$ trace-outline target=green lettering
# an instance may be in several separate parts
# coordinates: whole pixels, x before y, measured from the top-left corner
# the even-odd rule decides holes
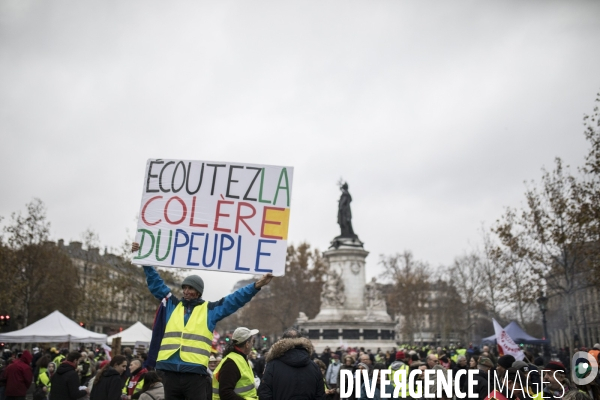
[[[154,236],[150,230],[144,229],[138,229],[138,232],[142,232],[143,233],[142,237],[140,241],[140,245],[139,249],[138,254],[134,259],[143,259],[148,257],[152,252],[154,248],[155,243],[155,239]],[[140,255],[143,247],[146,234],[150,235],[152,242],[150,250],[146,254],[142,256]]]
[[[285,190],[287,194],[287,207],[291,206],[290,205],[289,183],[288,181],[287,170],[286,168],[282,168],[278,182],[278,184],[273,202],[274,205],[276,205],[278,194],[280,189]],[[285,178],[285,186],[280,186],[282,181],[282,178]]]
[[[261,171],[261,178],[259,194],[259,202],[264,203],[271,204],[271,201],[267,200],[264,200],[262,197],[263,192],[264,174],[264,167]]]
[[[161,235],[161,231],[159,228],[158,237],[157,235],[156,255],[156,260],[159,261],[163,261],[166,259],[170,252],[172,236],[172,230],[169,231],[169,238],[168,247],[166,253],[162,259],[159,255],[159,252]]]

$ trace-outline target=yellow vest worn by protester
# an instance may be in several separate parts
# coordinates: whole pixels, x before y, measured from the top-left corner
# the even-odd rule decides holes
[[[234,392],[239,396],[245,399],[258,400],[258,397],[254,382],[254,374],[247,360],[242,355],[232,352],[225,356],[215,370],[213,374],[212,387],[212,400],[220,400],[219,391],[219,382],[217,379],[221,368],[225,361],[229,359],[233,360],[240,371],[241,377],[234,388]]]
[[[133,394],[137,394],[138,393],[142,390],[144,383],[144,379],[140,379],[136,384]],[[126,395],[128,394],[128,390],[130,385],[131,377],[127,378],[125,385],[123,388],[122,393]]]
[[[50,387],[50,378],[47,373],[47,368],[40,367],[36,383],[39,386],[43,386]]]
[[[158,354],[157,361],[163,361],[167,359],[178,351],[180,351],[181,360],[190,363],[201,365],[207,367],[212,346],[213,334],[207,327],[208,301],[196,306],[193,310],[186,324],[184,324],[184,307],[181,301],[175,308],[168,320]]]
[[[451,357],[452,361],[454,361],[456,364],[458,361],[458,357],[462,355],[463,356],[465,356],[466,352],[466,349],[457,349],[454,355]]]
[[[394,364],[393,362],[390,368],[392,372],[390,379],[391,380],[391,384],[395,389],[396,387],[396,383],[394,379],[393,378],[394,375],[397,370],[405,370],[406,372],[405,379],[403,383],[403,385],[401,381],[401,386],[398,393],[399,398],[402,398],[402,391],[404,386],[406,389],[406,397],[409,397],[408,384],[409,375],[409,371],[410,367],[402,362],[402,365],[395,369],[393,368]]]
[[[92,375],[92,369],[91,364],[89,360],[85,360],[84,363],[88,365],[88,367],[87,371],[83,377],[88,377]]]
[[[55,357],[53,361],[56,366],[56,368],[58,368],[62,362],[62,361],[67,357],[61,354],[56,357]]]

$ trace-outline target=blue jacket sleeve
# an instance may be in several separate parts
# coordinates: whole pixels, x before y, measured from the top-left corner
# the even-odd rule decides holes
[[[232,314],[251,300],[261,289],[256,289],[254,283],[248,285],[227,296],[216,302],[209,303],[208,309],[208,328],[211,332],[215,329],[217,322]]]
[[[143,266],[146,277],[147,284],[150,291],[158,300],[162,300],[171,292],[170,288],[166,285],[154,267],[150,266]]]

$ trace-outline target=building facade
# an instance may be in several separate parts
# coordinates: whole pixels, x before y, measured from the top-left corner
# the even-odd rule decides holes
[[[79,323],[87,329],[100,333],[111,335],[127,328],[138,321],[151,328],[159,301],[152,296],[147,287],[144,273],[142,267],[132,264],[121,256],[109,253],[106,249],[102,255],[98,248],[84,249],[81,242],[73,241],[66,245],[63,240],[59,240],[57,246],[69,256],[80,273],[78,277],[80,294],[80,300],[75,312],[70,317]],[[169,271],[161,271],[161,275],[167,285],[177,293],[181,285],[182,279],[176,274]]]

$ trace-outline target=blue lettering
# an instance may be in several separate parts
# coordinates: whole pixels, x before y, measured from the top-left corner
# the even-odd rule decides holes
[[[199,263],[191,261],[193,251],[199,250],[199,247],[194,247],[194,237],[197,236],[204,236],[204,233],[200,233],[195,232],[191,233],[190,244],[188,255],[187,264],[189,266],[199,266]]]
[[[206,259],[208,244],[210,236],[210,233],[207,233],[206,236],[205,244],[203,254],[203,258],[202,260],[203,266],[207,268],[212,267],[216,259],[217,246],[218,234],[215,234],[214,244],[213,251],[213,256],[211,261],[210,264],[207,264]]]
[[[219,256],[218,269],[221,269],[222,258],[223,252],[232,249],[235,243],[233,239],[230,235],[224,234],[221,235]],[[229,240],[229,244],[228,247],[224,247],[224,239],[225,239]]]
[[[273,271],[272,270],[264,269],[259,269],[260,257],[263,256],[271,256],[271,253],[261,252],[261,247],[263,243],[272,243],[274,244],[278,242],[275,240],[271,240],[261,239],[258,241],[257,254],[255,268],[256,273],[257,272],[268,273],[272,273]]]
[[[237,254],[235,270],[246,271],[250,271],[250,268],[241,267],[239,263],[240,261],[241,250],[242,244],[242,236],[240,235],[238,235],[238,241]]]
[[[189,237],[185,231],[181,229],[177,229],[175,238],[174,243],[172,259],[171,264],[173,266],[176,254],[176,249],[179,247],[184,247],[188,245],[189,241]],[[181,233],[185,238],[185,243],[181,244],[178,244],[178,238]]]

